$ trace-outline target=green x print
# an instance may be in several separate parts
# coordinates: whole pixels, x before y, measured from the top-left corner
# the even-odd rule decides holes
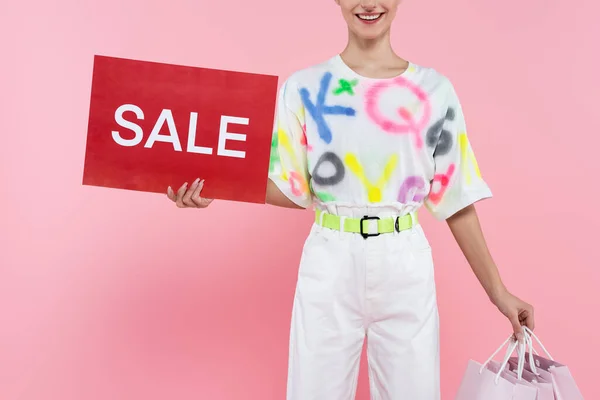
[[[339,87],[335,89],[334,88],[333,94],[336,95],[341,95],[341,94],[346,92],[351,95],[354,95],[354,87],[358,84],[358,80],[354,80],[350,81],[344,79],[340,79],[339,82]]]

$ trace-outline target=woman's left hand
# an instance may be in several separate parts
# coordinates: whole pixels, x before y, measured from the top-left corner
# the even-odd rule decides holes
[[[522,341],[524,337],[522,327],[525,326],[532,330],[535,328],[534,317],[534,310],[533,306],[523,301],[506,290],[493,299],[493,302],[497,307],[511,322],[516,338],[520,341]]]

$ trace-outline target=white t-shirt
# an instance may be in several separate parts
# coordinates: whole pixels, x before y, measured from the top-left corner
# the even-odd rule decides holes
[[[492,195],[480,172],[466,133],[466,125],[460,103],[451,82],[435,70],[412,64],[402,75],[388,79],[374,79],[361,76],[348,67],[339,55],[324,63],[296,72],[283,84],[279,92],[272,146],[269,177],[290,200],[303,207],[314,205],[326,207],[332,204],[365,207],[377,204],[392,207],[402,214],[416,211],[423,203],[436,219],[445,219],[467,206]]]

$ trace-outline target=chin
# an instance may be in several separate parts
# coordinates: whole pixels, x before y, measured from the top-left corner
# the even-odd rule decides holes
[[[374,40],[379,38],[385,35],[385,31],[383,30],[371,31],[359,30],[355,30],[354,33],[355,34],[357,38],[365,40]]]

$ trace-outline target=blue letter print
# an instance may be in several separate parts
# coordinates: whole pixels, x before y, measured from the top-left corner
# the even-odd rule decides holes
[[[325,115],[340,115],[353,116],[356,114],[355,109],[341,106],[329,106],[325,105],[326,96],[328,92],[332,77],[331,73],[327,71],[322,78],[316,104],[313,104],[310,98],[310,94],[308,90],[303,87],[300,92],[305,107],[309,112],[317,125],[319,135],[327,144],[331,143],[332,137],[331,131],[325,120]]]

